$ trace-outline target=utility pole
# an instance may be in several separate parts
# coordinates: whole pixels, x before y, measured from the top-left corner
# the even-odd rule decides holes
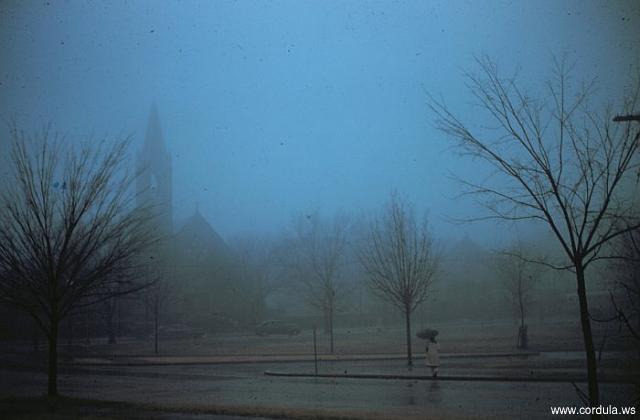
[[[613,122],[630,122],[634,121],[636,122],[640,122],[640,114],[630,114],[626,115],[620,115],[616,116],[613,118]],[[640,139],[640,130],[639,130],[635,137],[634,141],[639,143]],[[640,170],[639,168],[638,174],[638,178],[640,178]]]
[[[631,114],[629,115],[623,115],[614,117],[613,120],[615,122],[623,122],[636,121],[640,121],[640,114]]]
[[[620,115],[616,116],[613,118],[613,122],[630,122],[634,121],[636,122],[640,122],[640,114],[630,114],[626,115]],[[640,142],[640,130],[639,130],[634,139],[634,142]],[[637,176],[637,180],[640,180],[640,167],[638,170]]]
[[[316,331],[316,326],[314,323],[313,328],[313,336],[314,356],[314,365],[315,375],[317,378],[318,372],[318,363],[317,350]]]

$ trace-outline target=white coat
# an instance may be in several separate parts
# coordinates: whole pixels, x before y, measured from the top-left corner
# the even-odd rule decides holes
[[[429,367],[436,367],[440,365],[438,352],[439,350],[439,343],[435,342],[427,342],[428,349],[426,355],[426,365]]]

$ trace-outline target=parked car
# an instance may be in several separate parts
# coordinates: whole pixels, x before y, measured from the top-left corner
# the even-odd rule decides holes
[[[172,324],[159,327],[159,337],[167,339],[188,339],[201,338],[206,334],[202,328],[195,328],[180,324]]]
[[[239,322],[236,320],[224,315],[214,315],[207,319],[207,321],[212,331],[216,333],[223,332],[233,332],[238,330],[239,326]]]
[[[284,335],[297,335],[301,332],[298,326],[292,323],[287,323],[282,321],[276,320],[268,320],[270,321],[265,321],[256,326],[255,333],[260,336],[281,334]]]

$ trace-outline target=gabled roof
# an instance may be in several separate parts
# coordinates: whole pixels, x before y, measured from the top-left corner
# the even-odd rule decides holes
[[[464,260],[468,260],[483,259],[487,257],[490,253],[487,249],[483,247],[473,240],[466,234],[462,239],[461,239],[452,244],[449,250],[449,253],[452,257]]]
[[[188,218],[185,223],[175,236],[175,240],[180,243],[187,243],[191,248],[195,247],[207,253],[212,253],[221,256],[226,255],[230,252],[225,242],[222,238],[211,226],[197,209],[193,215]]]

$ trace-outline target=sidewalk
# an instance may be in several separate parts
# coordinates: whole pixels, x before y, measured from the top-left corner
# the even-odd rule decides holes
[[[548,361],[539,352],[524,352],[478,353],[446,353],[441,355],[442,363],[437,381],[476,381],[581,383],[587,380],[583,363],[579,360],[567,361]],[[228,355],[206,356],[127,356],[78,358],[63,364],[72,367],[90,367],[199,366],[231,365],[236,364],[277,364],[281,367],[265,366],[264,375],[275,377],[317,377],[314,373],[314,359],[312,355],[291,354],[287,355]],[[377,379],[415,380],[434,380],[424,363],[425,355],[413,356],[414,364],[410,369],[406,364],[406,354],[356,354],[318,355],[318,377],[326,378]],[[614,366],[600,368],[599,377],[601,382],[631,384],[640,382],[640,372],[636,368]]]
[[[267,376],[280,377],[290,377],[364,379],[431,381],[502,382],[530,382],[553,383],[586,383],[587,379],[584,369],[547,369],[543,370],[513,369],[465,369],[447,368],[441,369],[439,375],[435,378],[422,366],[409,371],[406,367],[392,372],[388,369],[382,369],[376,372],[368,371],[361,369],[349,369],[341,372],[321,369],[316,376],[312,371],[299,372],[279,370],[268,370],[263,373]],[[639,384],[638,374],[618,370],[606,373],[602,372],[599,376],[601,383],[624,384]]]
[[[525,353],[443,354],[437,378],[433,378],[431,370],[425,365],[424,356],[414,357],[412,367],[407,366],[406,357],[393,359],[382,360],[378,362],[354,361],[350,363],[334,363],[326,360],[318,363],[318,377],[331,378],[416,380],[441,381],[545,382],[568,383],[588,382],[584,362],[579,359],[564,360],[552,358],[545,354],[531,352]],[[619,364],[602,364],[597,372],[601,383],[640,384],[640,370],[637,365],[632,364],[635,359]],[[310,363],[305,365],[284,365],[267,369],[264,373],[268,376],[315,377],[314,364]]]
[[[103,366],[186,365],[202,365],[252,363],[291,363],[314,362],[314,355],[289,354],[291,355],[227,355],[205,356],[124,356],[102,357],[86,357],[76,358],[63,364],[90,366]],[[406,354],[396,353],[392,354],[328,354],[318,355],[318,361],[322,362],[396,360],[406,360]],[[518,357],[525,358],[539,355],[539,352],[525,352],[483,353],[459,353],[441,354],[440,358],[447,359],[489,358],[504,357]],[[413,356],[417,366],[424,359],[424,355]]]

